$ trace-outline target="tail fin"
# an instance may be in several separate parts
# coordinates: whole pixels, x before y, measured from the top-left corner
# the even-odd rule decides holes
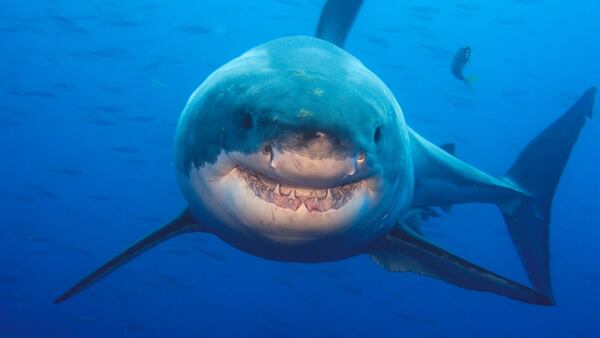
[[[338,47],[343,47],[346,37],[363,2],[363,0],[328,0],[323,9],[321,15],[315,35],[318,38],[326,40],[340,46]]]
[[[596,88],[589,88],[574,105],[557,120],[544,130],[525,147],[507,173],[504,179],[513,183],[531,196],[520,199],[517,203],[505,203],[500,206],[512,240],[519,254],[523,265],[533,286],[548,297],[553,298],[550,276],[549,241],[549,226],[551,215],[551,207],[554,194],[572,149],[587,118],[591,118]]]

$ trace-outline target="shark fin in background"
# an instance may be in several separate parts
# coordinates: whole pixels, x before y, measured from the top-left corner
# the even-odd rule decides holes
[[[55,304],[61,303],[87,288],[116,270],[144,252],[165,241],[171,238],[184,233],[198,231],[202,231],[187,208],[181,214],[172,221],[142,239],[97,269],[63,294],[54,301]]]
[[[523,197],[517,200],[500,201],[498,204],[502,212],[512,240],[518,252],[530,280],[534,287],[551,299],[553,295],[550,278],[549,227],[551,215],[551,206],[555,191],[570,155],[572,149],[587,119],[592,117],[592,111],[596,92],[596,88],[590,88],[583,94],[573,106],[532,140],[519,155],[517,159],[507,173],[504,179],[514,184],[531,195],[531,197]]]
[[[438,247],[417,234],[405,226],[401,224],[383,239],[370,254],[372,259],[389,271],[398,272],[411,272],[426,276],[435,278],[466,289],[490,292],[524,302],[540,305],[552,305],[553,301],[537,291],[484,269],[446,251]]]
[[[351,28],[357,14],[364,0],[328,0],[323,9],[321,15],[315,35],[316,37],[333,43],[340,47],[343,47],[346,38]]]
[[[448,143],[438,146],[442,149],[448,153],[454,156],[455,156],[455,153],[456,147],[454,143]]]
[[[432,208],[424,207],[417,208],[411,208],[407,210],[402,220],[402,224],[409,228],[414,232],[419,235],[425,237],[421,229],[421,223],[427,221],[431,218],[435,218],[440,217],[440,214]]]

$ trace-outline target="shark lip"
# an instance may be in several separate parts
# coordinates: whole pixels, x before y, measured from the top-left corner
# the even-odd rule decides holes
[[[235,171],[247,184],[256,197],[282,208],[289,209],[296,211],[303,205],[310,212],[323,212],[340,209],[352,199],[356,191],[363,187],[365,180],[361,180],[327,188],[323,188],[300,186],[296,186],[277,181],[264,175],[252,170],[238,166]]]

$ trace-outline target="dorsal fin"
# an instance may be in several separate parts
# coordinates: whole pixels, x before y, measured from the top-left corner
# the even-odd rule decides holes
[[[318,38],[326,40],[335,44],[340,47],[343,47],[346,37],[363,2],[363,0],[328,0],[323,9],[315,35]]]
[[[142,253],[167,240],[183,233],[201,230],[187,208],[171,222],[155,231],[133,245],[97,269],[75,285],[55,300],[55,304],[61,303],[76,294],[80,292],[111,273]]]

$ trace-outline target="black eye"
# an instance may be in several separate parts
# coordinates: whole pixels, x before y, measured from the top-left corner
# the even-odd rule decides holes
[[[379,142],[381,138],[381,128],[379,125],[375,130],[373,138],[375,143],[379,143]]]
[[[250,114],[246,113],[243,119],[243,125],[245,129],[251,129],[253,126],[253,120]]]

